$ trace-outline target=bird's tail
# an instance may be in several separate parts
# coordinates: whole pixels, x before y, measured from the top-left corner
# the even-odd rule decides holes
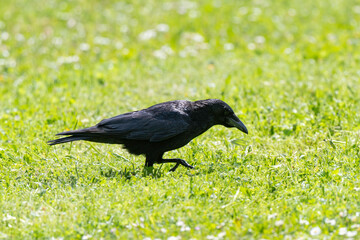
[[[90,137],[82,136],[68,136],[70,137],[66,137],[53,140],[46,142],[50,145],[53,145],[65,143],[75,141],[84,140],[88,140],[89,138]]]
[[[53,140],[46,142],[50,145],[53,145],[65,143],[74,141],[85,140],[89,140],[91,141],[93,137],[99,133],[100,133],[99,129],[98,129],[95,127],[91,127],[89,128],[81,129],[77,130],[67,131],[56,134],[57,136],[60,135],[72,135],[70,136],[61,138]]]

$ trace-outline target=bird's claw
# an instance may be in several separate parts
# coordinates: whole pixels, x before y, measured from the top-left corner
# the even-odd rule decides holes
[[[185,167],[192,169],[194,169],[194,167],[188,164],[185,160],[181,159],[178,159],[177,163],[176,164],[173,168],[170,169],[170,172],[174,172],[178,167],[180,164],[184,166]]]
[[[174,167],[169,170],[171,172],[173,172],[178,168],[179,164],[178,162]]]

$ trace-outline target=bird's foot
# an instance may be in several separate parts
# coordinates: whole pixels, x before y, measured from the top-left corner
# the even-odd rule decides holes
[[[157,163],[176,163],[176,164],[172,169],[171,167],[170,171],[173,172],[177,169],[179,165],[183,165],[185,167],[193,169],[194,167],[188,164],[185,160],[177,158],[173,159],[162,159],[157,161]]]
[[[174,172],[178,167],[180,164],[184,166],[185,167],[192,169],[194,169],[194,167],[188,164],[185,160],[181,159],[175,159],[173,160],[177,160],[176,163],[176,164],[172,169],[171,167],[170,172]]]
[[[169,170],[169,172],[173,172],[178,168],[179,164],[178,162],[174,167]]]

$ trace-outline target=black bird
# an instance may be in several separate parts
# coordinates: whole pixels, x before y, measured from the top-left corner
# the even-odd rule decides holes
[[[137,155],[146,155],[146,160],[145,167],[151,167],[155,163],[159,164],[164,163],[177,163],[170,171],[175,171],[180,164],[188,168],[194,168],[184,160],[179,158],[171,159],[163,159],[163,154],[168,151],[182,147],[214,125],[222,125],[229,128],[234,127],[247,134],[248,130],[235,114],[229,105],[222,101],[217,99],[209,99],[191,102],[184,100],[171,101],[158,104],[142,110],[127,113],[103,120],[93,127],[59,133],[56,135],[69,135],[69,136],[47,142],[52,145],[81,140],[103,143],[116,144],[121,144],[131,153]]]

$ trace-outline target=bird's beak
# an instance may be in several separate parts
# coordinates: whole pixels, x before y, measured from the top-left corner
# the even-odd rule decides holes
[[[248,134],[248,131],[246,127],[236,115],[234,115],[232,116],[227,118],[227,122],[231,127],[235,127],[241,131],[247,134]]]

